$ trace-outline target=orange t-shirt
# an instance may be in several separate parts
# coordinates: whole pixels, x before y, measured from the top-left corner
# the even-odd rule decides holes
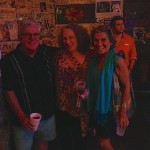
[[[130,60],[134,60],[137,59],[137,55],[135,43],[132,37],[129,35],[125,33],[124,32],[121,40],[118,44],[119,45],[115,45],[115,49],[116,51],[123,50],[125,55],[125,61],[128,67],[129,65]]]

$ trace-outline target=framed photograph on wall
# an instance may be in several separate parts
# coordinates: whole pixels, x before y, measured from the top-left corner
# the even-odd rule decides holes
[[[56,24],[60,24],[73,23],[95,23],[95,4],[78,4],[76,5],[56,5],[55,11],[56,17]]]
[[[122,16],[123,14],[123,0],[96,0],[95,13],[96,18],[98,19],[105,18],[103,19],[108,18],[112,18],[113,16],[120,15]]]

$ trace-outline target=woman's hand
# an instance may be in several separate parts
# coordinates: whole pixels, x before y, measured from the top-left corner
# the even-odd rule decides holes
[[[122,107],[120,111],[120,113],[118,117],[119,117],[118,120],[119,118],[119,123],[121,128],[127,128],[129,124],[129,120],[127,116],[126,110],[127,109]]]

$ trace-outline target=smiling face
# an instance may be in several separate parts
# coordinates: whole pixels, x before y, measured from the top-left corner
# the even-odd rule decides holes
[[[78,50],[78,43],[77,38],[75,34],[71,29],[67,28],[65,30],[64,28],[63,35],[63,39],[64,45],[66,49],[67,50],[72,53],[73,53],[73,52]]]
[[[107,53],[109,49],[111,44],[108,36],[105,32],[96,32],[94,35],[93,43],[94,49],[99,53],[97,54],[102,54]]]
[[[34,25],[29,25],[31,26],[26,26],[24,29],[22,34],[20,38],[20,41],[27,54],[31,55],[35,53],[37,48],[40,43],[40,32],[39,27]]]

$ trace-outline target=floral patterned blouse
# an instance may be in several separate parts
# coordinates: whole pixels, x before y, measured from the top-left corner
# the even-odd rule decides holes
[[[80,80],[81,80],[85,81],[86,73],[86,72],[88,61],[87,56],[85,59],[83,63],[84,64],[80,64],[76,58],[70,53],[67,51],[58,51],[55,56],[55,68],[56,86],[57,104],[57,108],[63,111],[65,111],[72,115],[72,116],[79,117],[81,121],[81,127],[83,134],[85,134],[88,127],[88,115],[85,107],[82,109],[78,109],[76,106],[78,96],[77,91],[75,87],[75,83]]]

